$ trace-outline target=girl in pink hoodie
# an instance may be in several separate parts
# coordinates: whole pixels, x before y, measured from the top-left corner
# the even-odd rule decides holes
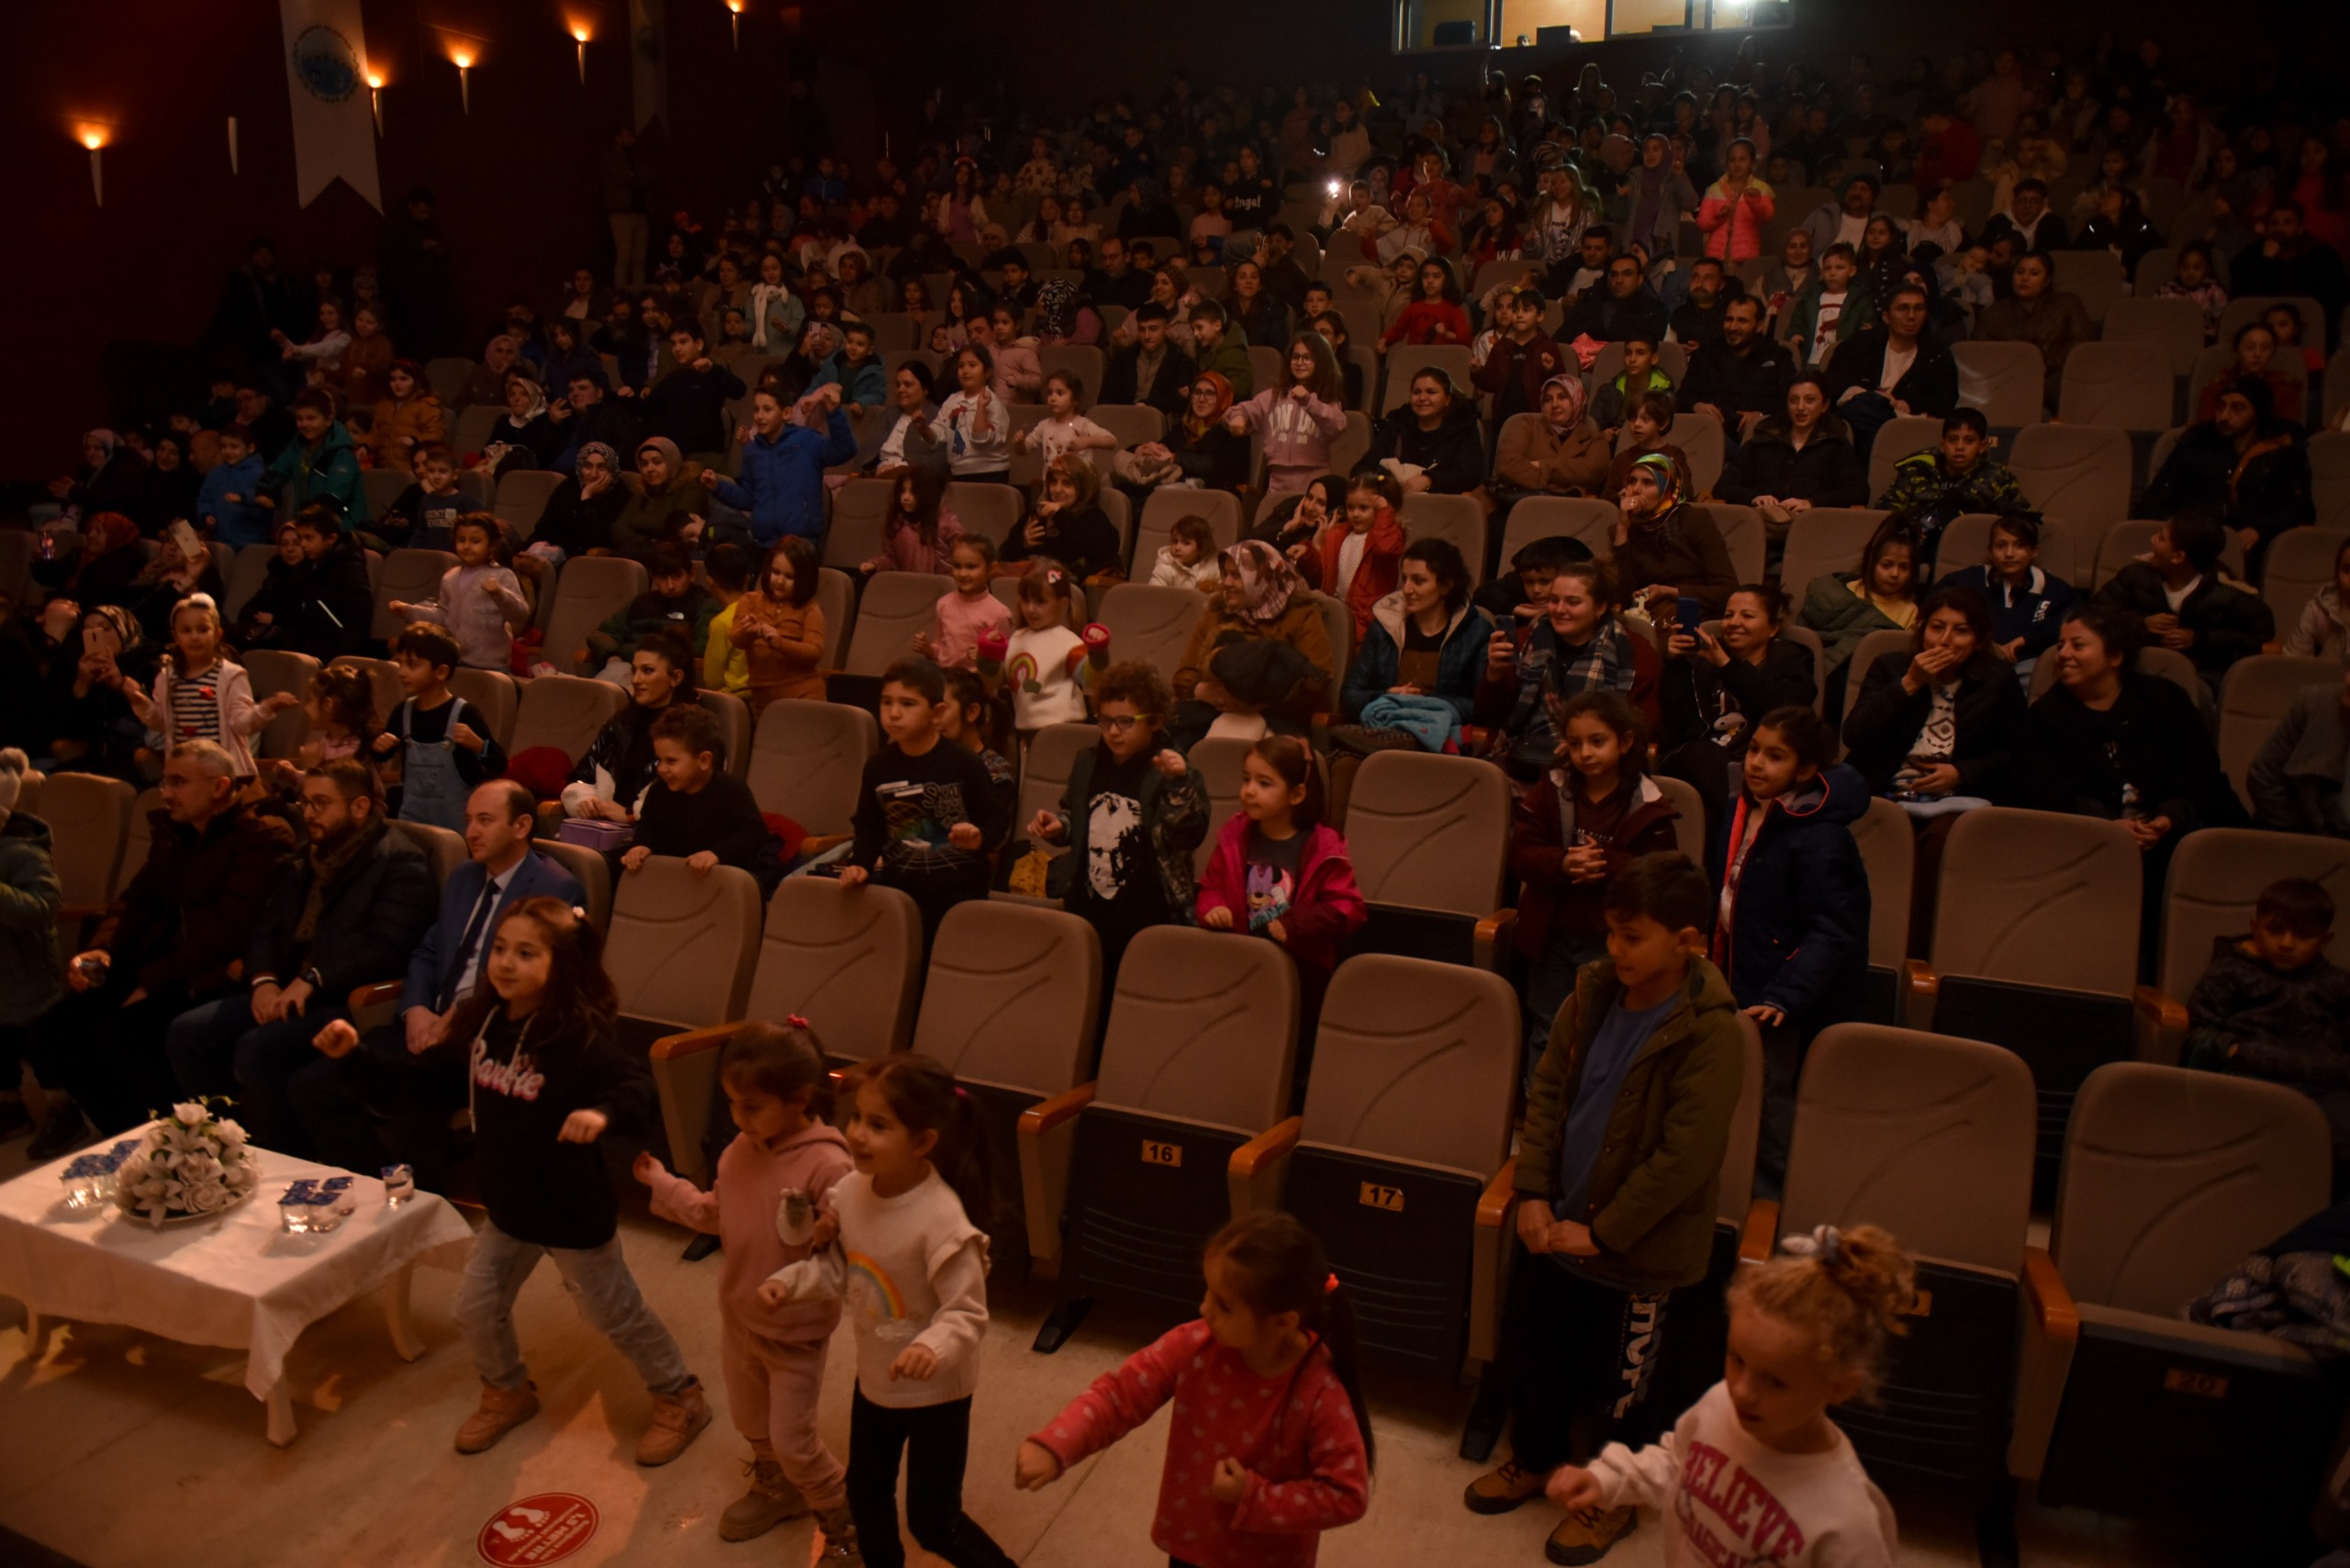
[[[1328,341],[1317,331],[1306,331],[1292,339],[1286,363],[1288,384],[1280,389],[1267,388],[1247,401],[1235,404],[1225,415],[1227,427],[1237,435],[1257,431],[1262,433],[1268,494],[1302,492],[1315,478],[1330,470],[1329,444],[1345,434],[1348,427],[1342,377]]]
[[[842,1464],[822,1441],[816,1426],[828,1344],[840,1318],[838,1299],[767,1305],[757,1290],[769,1274],[811,1256],[815,1222],[835,1182],[852,1169],[845,1138],[830,1123],[832,1097],[825,1058],[804,1018],[792,1014],[784,1025],[748,1023],[725,1042],[718,1072],[738,1135],[720,1156],[712,1191],[704,1193],[667,1170],[649,1152],[638,1155],[633,1173],[650,1188],[655,1214],[722,1238],[724,1262],[719,1287],[722,1327],[722,1354],[730,1409],[755,1455],[750,1490],[721,1517],[722,1540],[745,1540],[812,1508],[828,1543],[854,1542]]]

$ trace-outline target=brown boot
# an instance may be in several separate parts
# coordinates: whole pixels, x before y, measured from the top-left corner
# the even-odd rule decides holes
[[[455,1450],[468,1454],[482,1452],[495,1445],[507,1432],[534,1417],[540,1409],[534,1384],[527,1383],[518,1389],[501,1389],[484,1382],[479,1408],[462,1424],[455,1437]]]
[[[810,1510],[802,1494],[784,1474],[778,1462],[772,1458],[755,1457],[744,1464],[750,1485],[745,1494],[723,1512],[720,1523],[721,1539],[729,1542],[753,1540],[780,1523],[804,1515]]]
[[[646,1467],[666,1464],[676,1458],[713,1418],[702,1387],[698,1380],[675,1394],[655,1396],[653,1417],[639,1442],[635,1455],[636,1462]]]
[[[822,1538],[822,1549],[816,1561],[829,1568],[865,1568],[856,1529],[848,1509],[845,1506],[834,1509],[819,1511],[817,1515],[818,1527]]]
[[[1513,1457],[1493,1471],[1471,1483],[1464,1492],[1464,1503],[1471,1511],[1485,1516],[1509,1512],[1543,1493],[1546,1478],[1541,1472],[1522,1468]]]

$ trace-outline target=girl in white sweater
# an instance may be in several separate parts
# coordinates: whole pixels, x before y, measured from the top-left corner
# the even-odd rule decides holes
[[[461,515],[453,527],[453,550],[460,564],[443,573],[435,601],[391,601],[389,608],[409,622],[432,622],[447,626],[457,639],[465,666],[504,671],[509,665],[514,631],[530,623],[533,610],[509,565],[510,552],[504,547],[499,521],[491,513],[475,512]]]
[[[1781,1257],[1739,1275],[1729,1290],[1730,1318],[1725,1377],[1686,1412],[1660,1443],[1637,1451],[1610,1443],[1587,1469],[1563,1465],[1549,1479],[1548,1495],[1577,1516],[1604,1551],[1631,1529],[1634,1507],[1655,1508],[1667,1533],[1662,1561],[1671,1568],[1765,1561],[1786,1568],[1889,1568],[1897,1551],[1895,1516],[1828,1410],[1873,1389],[1885,1349],[1915,1295],[1914,1265],[1891,1234],[1866,1225],[1844,1233],[1824,1225],[1809,1236],[1785,1239]]]
[[[251,744],[277,714],[299,702],[293,693],[279,693],[256,702],[246,668],[225,656],[220,614],[211,596],[198,592],[178,601],[171,614],[172,648],[157,674],[151,695],[126,683],[122,693],[159,744],[153,747],[160,756],[183,740],[200,738],[215,740],[229,752],[239,779],[252,777],[257,772]]]
[[[907,1526],[920,1546],[959,1568],[994,1568],[1012,1560],[962,1508],[961,1495],[979,1345],[987,1326],[987,1238],[968,1217],[971,1207],[989,1218],[992,1188],[987,1149],[975,1106],[946,1069],[926,1055],[898,1053],[850,1071],[846,1083],[855,1109],[845,1133],[854,1170],[835,1182],[815,1232],[816,1256],[777,1271],[759,1289],[759,1300],[772,1307],[830,1294],[840,1294],[856,1334],[857,1361],[846,1484],[858,1543],[869,1568],[903,1568],[896,1498],[901,1453],[908,1474]]]

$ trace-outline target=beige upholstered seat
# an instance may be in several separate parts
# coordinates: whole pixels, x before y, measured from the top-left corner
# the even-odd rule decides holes
[[[879,747],[879,731],[874,717],[859,707],[783,698],[773,702],[761,713],[750,749],[745,778],[763,811],[789,816],[814,835],[834,835],[848,833],[860,791],[864,764]]]
[[[2145,343],[2162,352],[2169,378],[2188,375],[2204,348],[2202,311],[2197,301],[2180,297],[2149,297],[2121,298],[2112,303],[2100,327],[2104,343]]]
[[[2128,430],[2112,426],[2067,423],[2029,426],[2016,434],[2007,460],[2024,493],[2042,514],[2064,521],[2076,531],[2094,534],[2127,519],[2132,490],[2133,455]]]
[[[2350,527],[2291,527],[2270,541],[2262,568],[2261,591],[2272,612],[2279,639],[2290,636],[2307,603],[2320,589],[2335,585],[2334,564],[2345,541],[2350,541]],[[2350,363],[2344,363],[2343,375],[2350,379]]]
[[[536,746],[552,746],[564,751],[576,766],[604,725],[615,718],[629,702],[629,694],[607,681],[554,675],[536,678],[523,689],[514,722],[510,749],[517,753]]]
[[[2246,783],[2249,766],[2302,689],[2321,686],[2339,691],[2343,684],[2343,666],[2339,658],[2256,655],[2232,664],[2223,678],[2218,715],[2217,744],[2222,767],[2241,796],[2250,802]]]
[[[1782,560],[1781,581],[1793,605],[1799,606],[1809,582],[1824,574],[1856,572],[1864,546],[1888,513],[1869,509],[1816,508],[1796,515],[1786,534]]]
[[[1995,515],[1990,513],[1966,513],[1950,521],[1937,540],[1933,576],[1937,578],[1986,563]],[[2044,518],[2041,524],[2038,565],[2045,571],[2072,584],[2087,580],[2094,564],[2078,556],[2078,543],[2084,536],[2061,521]],[[2093,540],[2098,534],[2094,531],[2086,536]]]
[[[2064,422],[2156,433],[2170,427],[2173,408],[2172,374],[2169,354],[2163,345],[2148,342],[2111,341],[2078,343],[2067,357],[2063,373],[2059,409]]]
[[[1190,588],[1125,582],[1111,587],[1102,599],[1097,620],[1111,632],[1110,656],[1113,663],[1138,660],[1151,665],[1170,681],[1180,666],[1190,637],[1209,603],[1205,595]]]
[[[469,857],[466,844],[461,834],[428,823],[396,820],[390,824],[393,830],[404,835],[425,859],[431,870],[436,886],[444,885],[451,874]]]
[[[517,468],[498,476],[493,512],[510,530],[514,539],[526,541],[532,536],[552,496],[564,481],[565,476],[550,471]]]
[[[570,670],[572,660],[587,644],[588,634],[649,588],[647,569],[634,560],[620,556],[580,556],[565,561],[557,578],[543,642],[544,656],[560,670]]]
[[[66,909],[88,912],[102,910],[140,868],[140,863],[128,862],[125,852],[138,791],[124,780],[70,771],[49,775],[40,791],[41,816],[50,829],[51,858]]]
[[[1520,500],[1511,509],[1505,522],[1499,568],[1506,572],[1516,552],[1538,538],[1560,536],[1580,539],[1596,557],[1605,558],[1612,553],[1612,542],[1619,516],[1613,502],[1592,498],[1536,496]],[[1527,414],[1513,418],[1539,419],[1539,415]]]
[[[242,655],[256,700],[280,693],[289,693],[298,698],[306,696],[311,680],[320,665],[309,655],[257,648]],[[253,749],[258,756],[275,759],[290,758],[308,734],[308,718],[298,704],[276,715],[257,739]]]
[[[1884,496],[1892,484],[1900,460],[1917,453],[1933,451],[1939,446],[1943,420],[1927,415],[1898,415],[1880,428],[1871,446],[1867,487],[1872,499]]]
[[[1449,542],[1459,550],[1468,569],[1472,587],[1483,581],[1486,542],[1486,520],[1483,507],[1474,497],[1421,492],[1406,497],[1399,518],[1409,539],[1438,538]]]
[[[1195,871],[1203,871],[1224,826],[1238,811],[1243,760],[1252,743],[1228,737],[1212,737],[1195,744],[1188,756],[1189,767],[1200,773],[1209,806],[1209,828],[1195,853]]]
[[[954,589],[949,579],[929,574],[883,571],[875,573],[865,584],[842,667],[852,675],[878,678],[896,661],[912,656],[912,638],[926,631],[933,625],[938,599]]]
[[[1987,424],[1999,429],[2028,427],[2042,420],[2045,366],[2038,347],[2028,342],[1968,341],[1951,345],[1958,374],[1961,404],[1982,409]]]
[[[824,566],[850,571],[884,552],[886,517],[899,484],[895,479],[854,478],[832,493],[832,514],[823,544],[822,561]]]
[[[408,548],[390,551],[375,586],[374,615],[369,635],[387,642],[410,622],[389,607],[395,600],[410,602],[436,600],[442,575],[459,564],[454,554],[442,550]],[[391,473],[405,482],[407,476],[397,471],[375,471]]]
[[[1095,724],[1071,722],[1046,726],[1031,739],[1023,764],[1013,832],[1024,835],[1028,825],[1039,811],[1059,811],[1076,759],[1100,744],[1101,731]]]
[[[1143,504],[1133,545],[1130,576],[1147,579],[1160,549],[1170,542],[1172,522],[1187,515],[1200,515],[1209,523],[1215,543],[1220,550],[1237,543],[1242,535],[1243,515],[1239,498],[1224,491],[1164,487],[1153,490]]]
[[[388,727],[390,718],[406,700],[406,691],[400,681],[396,663],[389,659],[344,654],[331,661],[332,665],[355,669],[366,677],[369,683],[373,711]]]
[[[520,697],[514,678],[501,671],[462,666],[452,672],[449,684],[453,692],[480,712],[491,734],[502,747],[509,749],[519,711]]]
[[[751,753],[752,722],[748,706],[742,699],[719,691],[706,689],[696,692],[697,702],[719,720],[724,751],[722,765],[725,771],[738,778],[746,775]]]
[[[535,839],[531,847],[557,861],[581,886],[590,924],[601,933],[609,930],[611,908],[611,879],[610,865],[601,853],[584,846],[565,843],[554,839]]]

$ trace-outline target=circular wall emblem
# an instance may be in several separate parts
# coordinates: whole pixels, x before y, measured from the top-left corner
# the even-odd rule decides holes
[[[361,85],[362,74],[358,54],[352,43],[336,28],[322,24],[310,27],[297,38],[291,53],[297,77],[316,96],[327,102],[340,102],[349,97]]]
[[[485,1525],[477,1539],[477,1551],[483,1562],[504,1568],[553,1563],[576,1554],[592,1540],[599,1523],[595,1505],[582,1495],[563,1493],[533,1495],[504,1507]]]

